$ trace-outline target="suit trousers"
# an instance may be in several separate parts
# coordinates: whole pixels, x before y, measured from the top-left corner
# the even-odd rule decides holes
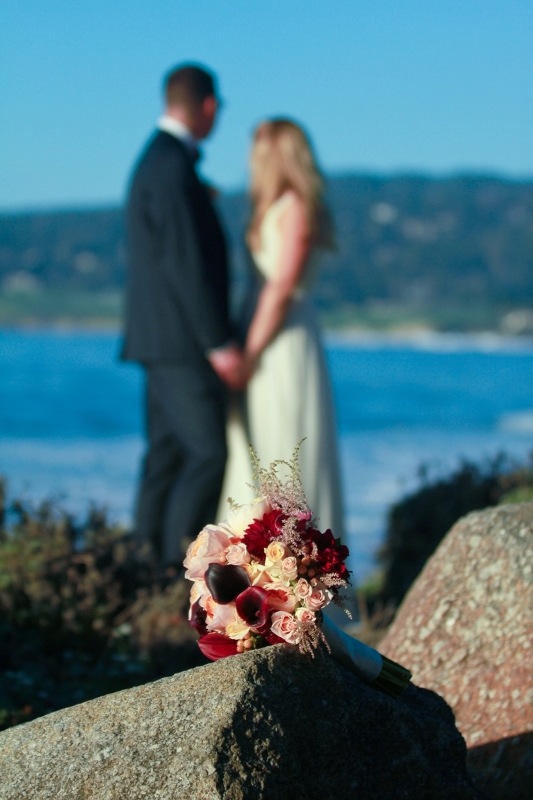
[[[151,365],[146,368],[146,397],[145,402],[147,449],[144,457],[135,513],[135,532],[138,539],[150,543],[156,560],[160,566],[181,563],[188,545],[206,524],[216,522],[215,516],[222,487],[227,456],[226,434],[227,390],[207,361],[198,363],[185,361],[178,364]]]

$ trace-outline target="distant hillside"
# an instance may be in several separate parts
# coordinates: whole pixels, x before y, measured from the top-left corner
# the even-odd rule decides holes
[[[533,184],[494,177],[461,176],[443,179],[420,176],[345,175],[331,178],[328,183],[329,199],[338,232],[338,252],[324,258],[315,293],[317,303],[328,324],[367,324],[384,326],[412,322],[444,329],[499,329],[519,333],[533,330]],[[117,320],[125,274],[122,210],[115,208],[0,215],[0,325],[28,320],[78,319]],[[219,203],[231,244],[235,278],[235,297],[238,302],[244,274],[244,258],[241,243],[247,215],[246,197],[241,193],[220,198]]]

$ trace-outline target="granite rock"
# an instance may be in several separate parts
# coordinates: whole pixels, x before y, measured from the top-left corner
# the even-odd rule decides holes
[[[466,747],[447,704],[435,693],[411,685],[397,701],[367,686],[323,652],[313,658],[303,657],[284,644],[225,659],[147,685],[119,692],[49,715],[0,733],[0,800],[178,800],[250,800],[285,800],[290,797],[322,800],[411,798],[465,800],[482,796],[472,785],[465,769]]]
[[[529,798],[533,779],[533,701],[532,686],[533,664],[533,503],[524,503],[493,508],[467,515],[453,527],[429,561],[405,599],[387,636],[380,644],[380,650],[390,657],[408,665],[416,683],[440,694],[453,709],[458,727],[465,739],[469,750],[467,764],[475,783],[491,797],[500,800]]]

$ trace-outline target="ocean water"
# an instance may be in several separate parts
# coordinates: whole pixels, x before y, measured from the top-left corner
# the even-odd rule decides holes
[[[418,470],[423,463],[435,475],[447,474],[465,459],[477,462],[503,451],[522,460],[533,450],[533,340],[488,336],[429,335],[403,339],[374,336],[326,336],[326,345],[336,400],[350,565],[358,583],[375,570],[375,555],[384,535],[389,505],[419,485]],[[111,519],[129,525],[143,445],[142,375],[138,367],[118,362],[119,338],[113,333],[42,331],[0,331],[0,475],[7,477],[10,496],[22,496],[34,502],[54,496],[71,512],[82,517],[91,504],[106,507]]]

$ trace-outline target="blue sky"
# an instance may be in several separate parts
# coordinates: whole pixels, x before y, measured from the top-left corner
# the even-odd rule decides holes
[[[217,71],[226,105],[216,131],[206,145],[203,171],[225,191],[244,187],[247,177],[246,163],[251,129],[265,116],[284,113],[302,122],[311,134],[324,171],[329,175],[345,171],[492,172],[515,178],[533,178],[533,2],[525,0],[151,0],[0,0],[0,211],[121,203],[131,166],[161,110],[160,80],[167,68],[187,59],[203,62]]]

